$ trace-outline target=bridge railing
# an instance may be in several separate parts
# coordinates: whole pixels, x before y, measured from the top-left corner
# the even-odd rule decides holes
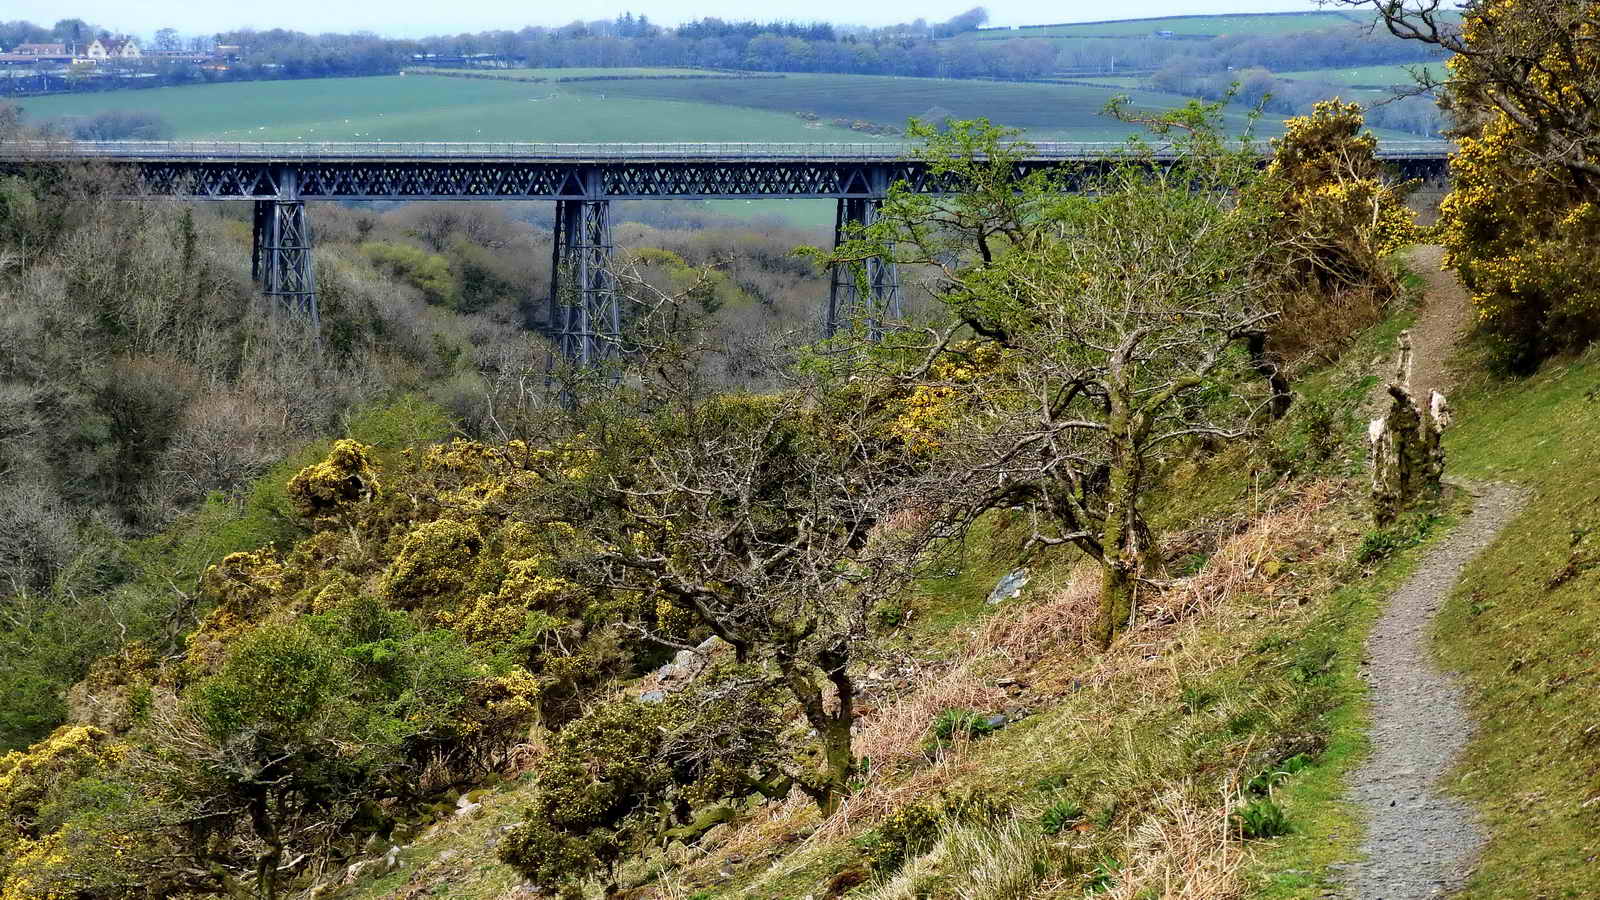
[[[0,156],[87,156],[123,160],[367,160],[388,158],[414,160],[561,160],[584,161],[637,160],[893,160],[911,157],[922,144],[882,141],[833,143],[708,142],[574,143],[513,142],[239,142],[209,141],[27,141],[0,143]],[[1030,141],[1027,156],[1036,159],[1103,159],[1131,152],[1128,142],[1084,142]],[[1381,142],[1378,155],[1387,158],[1438,158],[1448,155],[1455,148],[1447,141]],[[1172,148],[1159,145],[1151,147],[1158,155],[1170,155]]]

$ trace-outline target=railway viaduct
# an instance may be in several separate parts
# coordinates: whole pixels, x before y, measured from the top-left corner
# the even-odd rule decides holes
[[[549,329],[564,356],[583,367],[614,351],[622,313],[611,260],[610,200],[671,198],[828,199],[836,201],[835,242],[853,225],[871,223],[891,184],[901,182],[918,191],[943,194],[955,186],[936,179],[914,155],[917,145],[892,143],[639,143],[611,144],[487,143],[390,143],[70,142],[0,145],[0,156],[9,164],[94,159],[134,170],[141,193],[204,200],[253,202],[252,272],[266,296],[316,321],[317,302],[312,233],[304,201],[545,200],[555,201]],[[864,298],[853,272],[834,271],[823,323],[827,334],[860,305],[892,315],[898,307],[899,281],[891,262],[869,261]],[[1026,145],[1016,165],[1018,176],[1045,169],[1082,175],[1128,157],[1126,143],[1038,142]],[[1401,177],[1443,182],[1451,145],[1441,140],[1380,144],[1379,154]],[[1157,147],[1152,154],[1157,163],[1176,155]]]

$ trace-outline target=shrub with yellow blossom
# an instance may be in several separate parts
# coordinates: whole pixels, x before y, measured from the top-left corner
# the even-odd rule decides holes
[[[1241,214],[1259,216],[1266,232],[1259,238],[1277,251],[1268,258],[1283,314],[1272,330],[1273,353],[1288,360],[1349,337],[1376,319],[1400,287],[1387,257],[1419,238],[1413,214],[1403,203],[1410,187],[1391,178],[1376,157],[1377,139],[1364,129],[1361,105],[1334,100],[1317,103],[1310,115],[1291,118],[1285,124],[1285,134],[1272,142],[1273,154],[1264,174],[1248,191],[1252,203],[1241,204]]]
[[[326,460],[301,470],[288,483],[288,496],[299,514],[309,519],[322,519],[337,515],[354,504],[373,499],[379,492],[378,476],[372,462],[371,449],[354,440],[344,439],[335,442]]]
[[[1480,5],[1462,24],[1462,40],[1487,52],[1450,59],[1449,97],[1458,118],[1458,151],[1451,161],[1452,190],[1442,204],[1438,235],[1447,250],[1446,265],[1456,267],[1470,290],[1480,326],[1493,340],[1500,363],[1513,370],[1527,370],[1551,354],[1582,347],[1600,334],[1600,181],[1600,167],[1582,162],[1600,148],[1600,124],[1593,119],[1592,97],[1600,90],[1600,32],[1595,24],[1600,2],[1573,3],[1562,10],[1571,23],[1554,21],[1546,5],[1514,0],[1495,0]],[[1498,69],[1518,58],[1538,57],[1514,91],[1494,89],[1502,79]],[[1564,40],[1541,41],[1542,29],[1554,29]],[[1571,148],[1578,159],[1571,159],[1560,148]]]

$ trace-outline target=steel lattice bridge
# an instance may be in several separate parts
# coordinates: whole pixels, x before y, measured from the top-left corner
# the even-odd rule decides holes
[[[13,142],[0,145],[0,159],[10,164],[92,159],[135,170],[140,192],[158,196],[254,202],[253,273],[267,295],[316,321],[317,307],[311,233],[304,201],[547,200],[556,202],[548,328],[563,354],[582,367],[615,352],[622,314],[612,260],[609,201],[670,198],[835,199],[835,244],[852,226],[871,223],[893,183],[924,193],[948,193],[960,187],[933,175],[916,154],[922,145],[890,142],[828,143],[457,143]],[[1132,158],[1160,161],[1177,159],[1177,151],[1160,145],[1141,149],[1115,142],[1033,142],[1018,145],[1017,177],[1040,171],[1064,172],[1069,189],[1089,175]],[[844,318],[863,308],[871,319],[899,312],[899,281],[892,262],[868,261],[865,281],[839,266],[832,275],[823,331],[830,335]],[[1382,143],[1377,153],[1400,177],[1442,181],[1452,144],[1442,141]]]

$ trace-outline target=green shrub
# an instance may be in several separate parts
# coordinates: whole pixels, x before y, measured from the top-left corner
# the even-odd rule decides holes
[[[455,429],[455,424],[448,412],[436,403],[416,393],[407,393],[390,403],[368,407],[350,417],[347,428],[348,436],[353,440],[385,450],[393,450],[441,441],[449,437]]]
[[[376,265],[416,287],[428,302],[455,308],[459,300],[459,289],[449,263],[445,257],[416,247],[392,242],[375,241],[362,244],[361,251]]]
[[[339,696],[347,678],[332,647],[304,626],[267,626],[250,633],[233,649],[219,673],[199,683],[191,696],[194,713],[212,738],[224,742],[248,729],[253,732],[268,731],[289,740]]]
[[[1289,757],[1277,765],[1260,774],[1247,783],[1246,790],[1252,793],[1264,795],[1269,793],[1276,785],[1314,764],[1313,758],[1306,754],[1300,753]]]
[[[1002,725],[991,722],[990,716],[961,708],[949,708],[940,712],[930,725],[928,738],[925,743],[925,750],[932,753],[950,745],[960,737],[964,737],[970,740],[984,737],[998,730]]]
[[[914,803],[889,815],[865,843],[865,849],[869,864],[875,873],[887,875],[899,870],[905,863],[927,851],[935,841],[945,817],[943,810],[921,803]]]
[[[1440,520],[1440,515],[1431,511],[1419,511],[1384,528],[1372,530],[1364,534],[1355,554],[1358,561],[1365,564],[1379,562],[1395,554],[1416,546],[1423,542]]]

